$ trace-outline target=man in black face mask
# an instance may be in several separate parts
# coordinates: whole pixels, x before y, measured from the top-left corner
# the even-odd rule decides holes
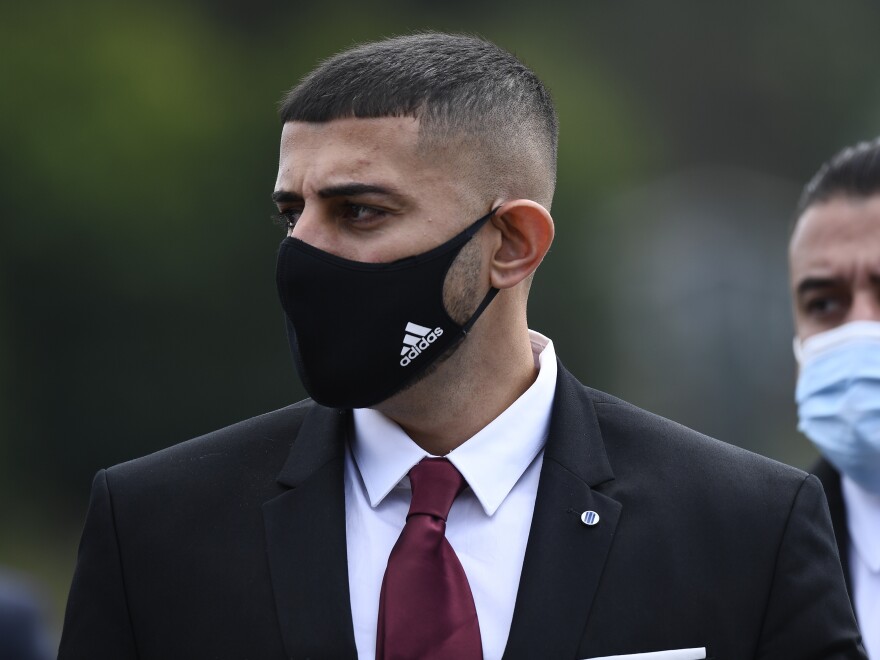
[[[555,231],[549,210],[554,188],[557,124],[549,94],[533,73],[510,54],[479,38],[429,33],[396,38],[353,48],[324,62],[287,95],[283,103],[280,165],[273,198],[289,231],[278,253],[277,283],[294,360],[311,399],[104,472],[97,476],[62,637],[61,658],[550,658],[643,657],[685,660],[701,658],[863,658],[821,490],[815,478],[702,436],[579,384],[556,360],[552,341],[527,328],[526,306],[531,278],[550,246]]]

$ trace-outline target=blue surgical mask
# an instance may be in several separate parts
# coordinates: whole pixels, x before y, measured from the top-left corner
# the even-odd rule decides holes
[[[802,342],[795,340],[795,354],[800,364],[796,393],[799,417],[799,429],[812,441],[823,456],[840,471],[869,492],[880,494],[880,322],[856,321],[813,336]]]

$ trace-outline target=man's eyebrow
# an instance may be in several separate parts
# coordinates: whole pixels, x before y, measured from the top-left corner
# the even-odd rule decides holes
[[[373,184],[357,183],[345,183],[320,189],[317,194],[323,198],[328,198],[344,196],[355,196],[365,194],[376,194],[393,195],[398,194],[393,189],[383,186]]]
[[[300,196],[288,191],[279,190],[272,193],[271,197],[273,202],[278,203],[282,203],[299,202],[303,200]]]
[[[322,198],[328,198],[350,196],[355,196],[367,194],[398,195],[394,189],[388,187],[373,184],[357,183],[346,183],[323,188],[318,191],[318,195]],[[279,190],[274,192],[271,197],[273,202],[278,203],[293,203],[302,202],[303,198],[299,195],[289,191]]]
[[[810,278],[806,278],[799,283],[796,290],[799,296],[812,290],[831,287],[840,284],[842,280],[841,278],[823,277],[814,277]]]

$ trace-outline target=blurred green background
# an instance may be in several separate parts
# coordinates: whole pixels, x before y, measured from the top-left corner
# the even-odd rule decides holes
[[[37,0],[0,10],[0,565],[30,574],[45,590],[55,628],[59,627],[93,472],[291,402],[304,396],[291,365],[274,288],[274,258],[281,231],[270,222],[279,130],[276,102],[316,61],[357,42],[424,28],[481,33],[517,54],[546,81],[557,101],[561,124],[559,184],[554,207],[558,239],[533,288],[530,325],[552,337],[565,364],[585,382],[727,441],[803,467],[815,456],[795,430],[794,377],[784,247],[800,185],[838,148],[880,132],[880,6],[875,2],[604,2],[304,2],[211,0],[134,2]]]

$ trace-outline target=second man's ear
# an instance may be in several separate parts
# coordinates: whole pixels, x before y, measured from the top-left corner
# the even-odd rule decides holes
[[[505,202],[499,208],[491,220],[492,225],[499,231],[499,240],[495,247],[490,267],[491,285],[499,289],[511,288],[527,278],[535,271],[550,248],[554,235],[554,224],[549,212],[541,205],[531,200],[520,199]]]

